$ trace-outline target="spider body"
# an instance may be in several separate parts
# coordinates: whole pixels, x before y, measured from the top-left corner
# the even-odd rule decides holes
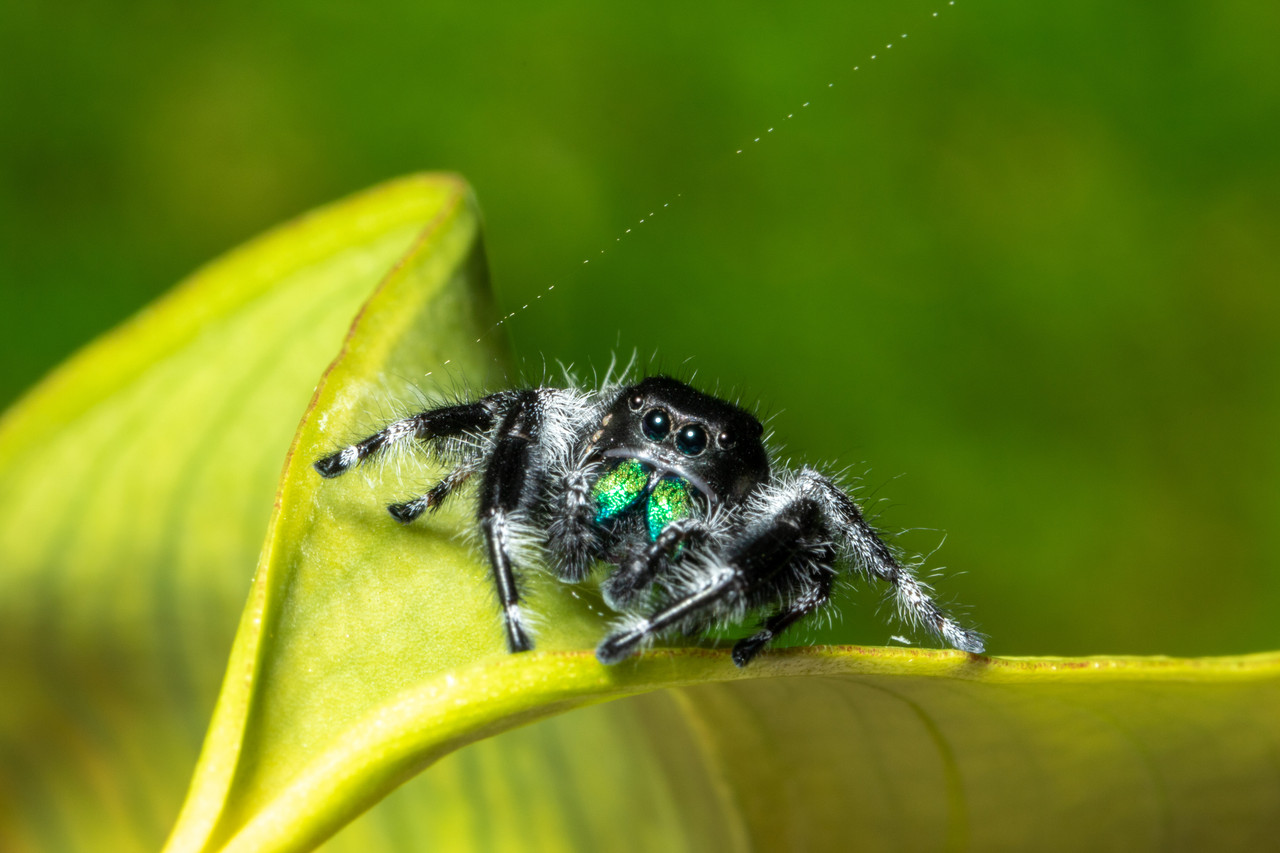
[[[545,387],[496,393],[474,401],[431,409],[404,419],[315,463],[322,477],[335,477],[401,443],[421,444],[451,467],[445,477],[420,497],[387,507],[394,518],[406,524],[437,508],[467,481],[479,476],[477,515],[512,653],[534,647],[522,615],[517,555],[530,541],[546,553],[556,574],[566,582],[582,582],[598,560],[614,566],[600,586],[606,603],[625,617],[621,626],[598,645],[597,658],[615,664],[666,632],[696,632],[715,622],[739,622],[750,612],[768,612],[755,634],[735,643],[732,660],[742,667],[791,625],[827,605],[840,566],[891,584],[901,615],[955,648],[974,653],[983,651],[982,636],[960,625],[934,602],[927,588],[895,557],[851,498],[830,479],[812,468],[775,468],[763,443],[763,425],[746,410],[664,375],[634,383],[587,390]]]

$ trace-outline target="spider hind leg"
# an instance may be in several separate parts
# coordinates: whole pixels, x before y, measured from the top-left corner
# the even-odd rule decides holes
[[[950,615],[934,600],[927,586],[914,576],[913,572],[896,558],[893,552],[866,521],[860,509],[848,495],[828,478],[807,467],[801,471],[793,487],[812,495],[820,502],[828,525],[842,555],[852,560],[862,571],[891,585],[900,614],[905,622],[922,626],[952,648],[973,654],[983,653],[985,646],[983,635],[964,626]]]
[[[495,407],[502,402],[504,394],[496,394],[476,402],[431,409],[394,422],[378,432],[356,443],[340,449],[314,463],[313,467],[324,478],[331,479],[403,442],[414,440],[423,441],[452,438],[468,432],[482,432],[492,427]]]
[[[454,470],[424,494],[405,502],[388,505],[387,510],[396,520],[406,524],[414,521],[426,512],[438,510],[445,500],[458,488],[467,482],[475,472],[470,466],[464,466]]]

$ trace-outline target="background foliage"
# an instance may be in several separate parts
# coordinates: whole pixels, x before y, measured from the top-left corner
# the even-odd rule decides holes
[[[967,572],[941,585],[976,614],[998,653],[1227,653],[1277,647],[1280,489],[1280,363],[1276,347],[1280,270],[1280,11],[1266,4],[1178,2],[1145,9],[1092,1],[1044,7],[1010,2],[963,2],[930,21],[936,3],[809,4],[785,9],[723,3],[616,6],[558,1],[533,7],[424,4],[53,4],[16,0],[0,14],[0,288],[0,398],[10,400],[74,347],[136,310],[197,264],[288,215],[394,175],[426,168],[457,169],[478,189],[499,305],[513,311],[555,283],[556,292],[507,325],[532,376],[557,359],[601,366],[616,349],[761,399],[788,451],[810,460],[842,460],[891,500],[882,523],[950,531],[936,562]],[[883,644],[889,632],[863,596],[829,637]],[[228,610],[209,642],[229,643],[237,612]],[[780,129],[739,159],[731,152],[772,125]],[[927,552],[941,534],[922,530],[904,541]],[[809,99],[803,120],[781,121]],[[672,203],[641,229],[636,220]]]
[[[554,2],[535,9],[417,4],[52,4],[17,0],[0,9],[0,402],[7,403],[78,345],[137,310],[197,265],[282,219],[388,177],[429,168],[461,171],[479,190],[500,307],[536,306],[506,325],[531,377],[558,359],[602,366],[616,349],[761,399],[792,454],[849,463],[888,499],[883,524],[947,529],[945,591],[971,606],[999,654],[1226,653],[1277,647],[1278,356],[1280,12],[1258,3],[1173,3],[1149,10],[1092,2],[1040,8],[1011,2],[811,4],[780,10],[715,3],[617,8]],[[200,559],[243,569],[207,587],[171,583],[150,599],[130,595],[148,580],[136,572],[87,590],[76,575],[58,575],[33,598],[12,571],[3,605],[4,684],[25,700],[6,703],[6,765],[13,773],[0,803],[52,802],[53,783],[68,782],[107,824],[165,833],[205,723],[252,568],[250,546]],[[421,815],[424,801],[461,816],[449,795],[513,817],[514,832],[551,813],[522,795],[549,761],[596,742],[582,732],[629,732],[638,707],[619,703],[477,744],[414,782],[344,837],[415,837],[396,815]],[[225,524],[265,525],[271,499],[226,505],[215,490],[135,522],[164,528],[156,547],[190,550],[197,539],[175,539],[175,514],[207,533]],[[173,638],[170,679],[131,667],[128,615],[133,607],[171,617],[142,627]],[[883,643],[892,629],[870,615],[875,597],[860,596],[824,638]],[[288,436],[261,443],[212,416],[180,441],[241,441],[265,467]],[[138,695],[186,709],[181,720],[142,715]],[[42,532],[82,527],[72,511],[41,516]],[[6,488],[11,531],[32,493]],[[75,831],[52,808],[33,815],[69,838]],[[936,529],[903,536],[925,552],[941,538]],[[181,612],[155,603],[214,589]],[[260,376],[245,359],[207,373]],[[1173,698],[1144,706],[1177,716],[1190,705]],[[1222,752],[1227,774],[1260,756]],[[134,472],[134,460],[98,455],[103,464]],[[182,469],[141,457],[164,480]],[[128,513],[128,501],[112,500],[96,513]],[[42,493],[78,485],[45,478]],[[171,375],[176,399],[193,384]],[[516,779],[510,790],[473,782]]]

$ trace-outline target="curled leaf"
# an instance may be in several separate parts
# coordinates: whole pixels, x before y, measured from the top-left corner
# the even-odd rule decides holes
[[[833,647],[773,651],[739,671],[722,649],[660,649],[609,668],[591,654],[608,620],[595,592],[525,572],[530,611],[541,617],[536,652],[507,655],[485,565],[466,535],[473,525],[465,500],[407,527],[384,510],[438,474],[420,459],[330,481],[317,477],[310,463],[412,404],[427,372],[473,386],[501,380],[475,206],[464,183],[443,175],[399,180],[287,226],[214,264],[139,320],[77,357],[0,423],[0,541],[4,703],[0,843],[5,849],[156,849],[173,819],[222,666],[226,676],[168,850],[307,850],[329,838],[328,849],[676,850],[735,849],[1225,849],[1266,847],[1280,824],[1280,654],[1221,659],[998,659],[922,650]],[[259,562],[227,663],[227,615],[242,601],[255,553]]]

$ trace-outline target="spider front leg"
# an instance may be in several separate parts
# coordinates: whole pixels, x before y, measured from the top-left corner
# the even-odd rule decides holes
[[[613,634],[600,643],[596,650],[597,660],[606,665],[617,663],[634,653],[649,639],[687,619],[696,618],[706,609],[720,606],[725,599],[741,593],[741,579],[735,571],[726,567],[707,577],[705,583],[676,602],[647,619],[642,619],[626,630]]]
[[[835,572],[828,561],[818,565],[815,571],[792,601],[768,618],[758,632],[737,642],[732,650],[732,659],[737,667],[744,667],[773,640],[798,621],[827,604],[831,595]],[[830,552],[830,560],[834,561],[834,552]]]
[[[539,498],[542,484],[532,470],[531,461],[540,437],[542,422],[538,391],[519,392],[493,436],[494,445],[480,487],[478,514],[505,624],[509,650],[514,653],[533,649],[533,643],[524,626],[520,606],[520,594],[514,573],[511,552],[519,521],[528,515]]]
[[[829,546],[818,544],[820,508],[813,500],[801,499],[785,505],[773,515],[763,516],[739,532],[739,540],[711,562],[689,568],[695,580],[671,604],[650,617],[606,638],[597,648],[597,658],[604,664],[613,664],[630,655],[657,634],[679,624],[739,611],[744,605],[775,597],[779,589],[810,583],[809,599],[805,607],[784,609],[762,631],[745,642],[741,656],[735,651],[735,662],[741,667],[780,631],[825,602],[830,582],[809,583],[809,578],[830,573],[830,558],[834,555]]]
[[[561,478],[557,510],[548,526],[548,541],[555,556],[557,573],[560,579],[569,583],[580,583],[586,579],[593,561],[601,555],[600,533],[595,523],[598,510],[592,491],[593,476],[599,468],[599,464],[585,461],[577,464]]]
[[[683,518],[671,522],[660,532],[654,541],[642,544],[628,553],[618,570],[604,580],[601,589],[606,602],[614,611],[625,611],[634,606],[642,593],[661,575],[667,571],[671,562],[683,547],[695,547],[706,542],[710,536],[710,529],[706,522],[696,518]]]

